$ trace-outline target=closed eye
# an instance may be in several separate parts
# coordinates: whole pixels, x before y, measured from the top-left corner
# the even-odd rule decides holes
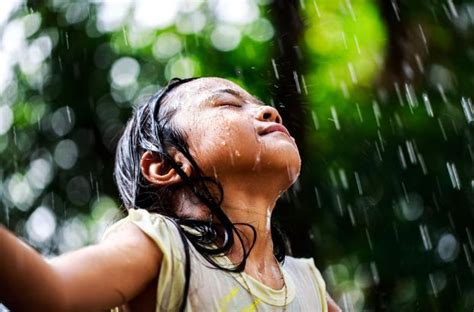
[[[235,103],[224,103],[218,106],[225,107],[235,107],[239,108],[243,106],[240,105]]]

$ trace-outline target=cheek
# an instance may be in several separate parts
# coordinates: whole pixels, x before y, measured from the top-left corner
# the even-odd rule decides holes
[[[207,171],[206,168],[218,171],[220,167],[238,166],[244,159],[248,158],[254,162],[259,148],[259,144],[258,139],[252,124],[248,124],[243,120],[233,120],[232,118],[217,117],[213,118],[204,118],[195,123],[193,127],[188,127],[188,143],[191,153],[203,171]]]

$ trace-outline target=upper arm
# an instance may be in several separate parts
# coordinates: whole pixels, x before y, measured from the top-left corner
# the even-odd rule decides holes
[[[162,257],[161,251],[153,241],[133,223],[127,222],[108,235],[107,239],[97,245],[90,246],[55,258],[50,263],[61,282],[63,295],[67,310],[78,311],[108,309],[122,304],[129,301],[141,292],[150,281],[158,275]]]

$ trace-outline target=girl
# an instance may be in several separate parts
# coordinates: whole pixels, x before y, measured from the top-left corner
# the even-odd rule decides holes
[[[340,311],[326,293],[324,282],[312,259],[296,259],[285,255],[285,242],[271,223],[272,211],[279,196],[295,182],[300,170],[300,158],[296,144],[282,123],[281,117],[273,107],[267,106],[230,81],[218,78],[195,78],[183,80],[174,79],[160,92],[136,110],[118,144],[115,167],[115,177],[124,206],[128,209],[128,215],[108,229],[100,243],[58,257],[48,262],[4,229],[0,227],[0,301],[13,310],[60,311],[95,311],[115,308],[124,311]]]

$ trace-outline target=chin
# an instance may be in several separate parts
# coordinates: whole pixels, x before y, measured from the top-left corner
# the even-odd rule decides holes
[[[282,182],[285,186],[285,188],[289,188],[293,183],[295,183],[300,174],[301,166],[301,159],[299,153],[293,149],[292,152],[285,151],[285,153],[274,153],[271,158],[267,164],[267,169],[270,169],[271,172],[279,172],[278,176],[282,178]]]

